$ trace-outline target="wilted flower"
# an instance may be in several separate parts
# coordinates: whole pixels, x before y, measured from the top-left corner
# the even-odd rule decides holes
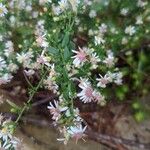
[[[53,78],[49,76],[48,78],[44,80],[44,82],[45,88],[49,89],[49,90],[54,92],[52,93],[57,93],[58,91],[58,86],[56,82],[55,83],[55,79],[54,81]]]

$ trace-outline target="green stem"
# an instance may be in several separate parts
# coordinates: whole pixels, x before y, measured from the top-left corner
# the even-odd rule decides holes
[[[21,111],[15,122],[17,124],[26,110],[28,107],[28,106],[32,100],[36,92],[37,92],[41,85],[46,74],[47,74],[47,70],[42,77],[42,79],[40,80],[38,84],[32,92],[30,96],[30,97],[25,105]]]

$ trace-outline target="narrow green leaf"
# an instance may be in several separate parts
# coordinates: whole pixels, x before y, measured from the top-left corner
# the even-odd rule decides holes
[[[69,36],[70,36],[69,32],[66,32],[62,42],[62,47],[64,47],[68,45],[69,41]]]
[[[21,110],[21,108],[11,101],[9,100],[7,100],[7,102],[12,108],[11,107],[11,112],[15,113],[19,113]]]
[[[64,56],[65,62],[69,57],[70,59],[70,52],[68,48],[69,47],[65,47],[64,52]]]

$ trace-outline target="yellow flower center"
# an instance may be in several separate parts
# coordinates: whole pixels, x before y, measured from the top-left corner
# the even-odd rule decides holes
[[[6,134],[7,132],[7,128],[3,128],[2,131],[3,134]]]
[[[4,9],[0,8],[0,14],[3,14],[3,10]]]

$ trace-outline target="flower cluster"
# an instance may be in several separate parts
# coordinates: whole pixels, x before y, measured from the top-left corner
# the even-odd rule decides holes
[[[77,12],[78,6],[80,4],[80,0],[60,0],[59,2],[58,0],[58,5],[53,5],[53,8],[52,6],[54,14],[59,15],[65,11],[66,10],[70,9],[74,12]]]
[[[85,136],[84,133],[87,128],[85,121],[80,116],[80,112],[74,104],[76,99],[83,103],[94,103],[100,106],[105,105],[109,94],[107,88],[112,87],[114,85],[121,85],[122,83],[123,74],[117,64],[117,55],[120,50],[134,48],[137,44],[141,44],[148,36],[150,31],[149,26],[150,19],[149,10],[149,5],[148,1],[136,0],[132,2],[128,0],[128,3],[124,1],[118,0],[114,1],[110,0],[103,1],[93,0],[39,0],[35,1],[29,0],[10,0],[12,2],[0,3],[0,73],[0,85],[6,84],[12,81],[13,77],[20,71],[22,71],[31,88],[30,94],[35,90],[34,86],[38,85],[38,87],[49,90],[55,94],[57,99],[50,102],[48,108],[55,124],[59,125],[60,132],[63,134],[64,138],[58,140],[66,142],[71,138],[81,139]],[[3,133],[1,129],[2,146],[7,146],[4,141],[11,141],[11,136],[9,135],[5,138],[2,137]]]
[[[83,120],[80,116],[79,114],[79,110],[76,108],[75,110],[73,107],[69,107],[67,106],[65,101],[63,100],[61,96],[60,95],[59,102],[54,100],[54,103],[50,102],[49,106],[48,107],[49,110],[51,115],[52,115],[52,119],[54,120],[55,125],[57,125],[62,124],[62,126],[59,127],[59,131],[63,134],[64,137],[63,138],[59,138],[58,141],[61,141],[65,143],[63,144],[67,144],[69,139],[72,138],[76,140],[76,142],[80,139],[81,139],[85,136],[84,133],[84,132],[87,127],[82,125]],[[63,124],[64,124],[68,122],[69,120],[71,125],[73,121],[73,125],[71,126],[64,126]]]
[[[11,120],[8,120],[4,118],[2,114],[0,114],[0,148],[7,150],[19,150],[20,148],[21,141],[17,138],[13,136],[12,135],[10,125],[11,127]]]

